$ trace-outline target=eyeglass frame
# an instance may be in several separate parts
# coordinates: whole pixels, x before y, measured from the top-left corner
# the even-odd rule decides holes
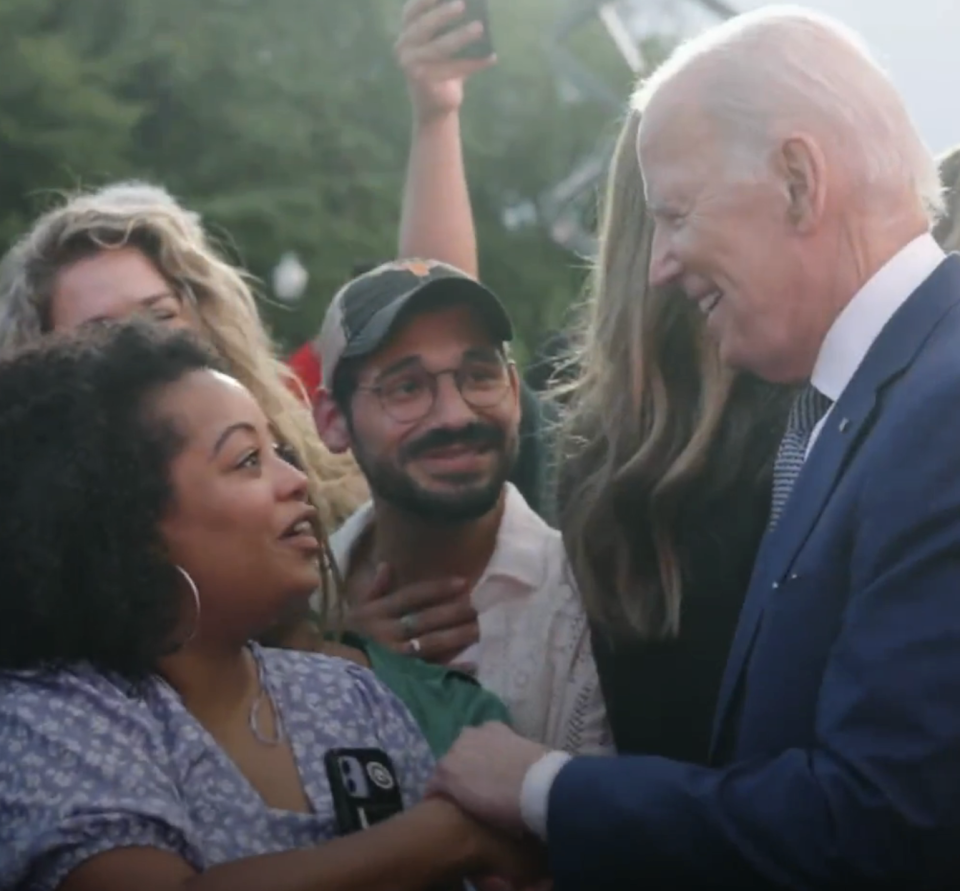
[[[369,392],[375,395],[382,411],[397,423],[415,423],[430,415],[436,405],[439,392],[439,379],[445,375],[450,375],[459,396],[468,407],[475,410],[493,409],[500,404],[512,388],[511,371],[516,368],[515,363],[500,349],[494,349],[497,364],[503,373],[502,389],[496,399],[488,404],[477,404],[464,394],[461,376],[465,362],[470,362],[469,357],[463,358],[459,367],[431,371],[417,361],[416,366],[429,380],[429,390],[431,397],[426,409],[415,417],[399,418],[386,405],[382,391],[384,386],[380,382],[371,385],[355,384],[354,392]],[[387,371],[386,376],[399,372]]]

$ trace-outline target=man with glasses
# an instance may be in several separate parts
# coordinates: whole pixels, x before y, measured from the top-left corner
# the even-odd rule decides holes
[[[562,538],[533,512],[508,479],[517,452],[520,411],[518,374],[507,352],[513,326],[498,299],[480,283],[445,263],[411,260],[385,264],[345,285],[330,304],[317,345],[323,358],[323,383],[315,413],[324,442],[337,453],[351,448],[367,479],[373,498],[332,537],[333,549],[343,575],[352,628],[398,650],[434,662],[466,668],[506,703],[518,733],[572,752],[600,751],[608,746],[605,715],[583,610],[566,572]]]

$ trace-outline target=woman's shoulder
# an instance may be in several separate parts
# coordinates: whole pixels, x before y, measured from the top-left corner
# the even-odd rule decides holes
[[[63,723],[69,721],[86,723],[109,716],[132,718],[144,711],[144,700],[133,685],[118,678],[112,678],[88,666],[77,666],[44,671],[7,673],[0,676],[0,726],[14,721],[32,723],[39,723],[51,718]]]
[[[265,648],[257,649],[275,683],[282,685],[287,695],[295,701],[313,701],[316,696],[322,696],[331,707],[337,698],[356,704],[361,700],[376,704],[376,708],[393,707],[394,703],[388,690],[365,662],[364,654],[347,647],[339,647],[332,650],[317,651]]]
[[[157,718],[150,704],[157,691],[156,682],[148,681],[136,688],[83,667],[59,671],[0,677],[0,777],[0,872],[14,884],[1,887],[58,887],[65,876],[88,858],[117,846],[155,847],[180,853],[179,845],[188,825],[164,741],[163,721]]]
[[[65,757],[86,761],[95,756],[115,765],[150,762],[161,768],[166,764],[165,729],[155,705],[156,682],[148,680],[138,687],[87,668],[80,667],[52,672],[0,676],[0,749],[9,752],[21,749],[35,758],[48,758],[55,764]]]
[[[285,647],[268,647],[256,645],[256,650],[272,674],[285,677],[294,682],[299,679],[313,682],[319,676],[348,680],[353,681],[369,672],[369,665],[363,653],[350,647],[324,642],[322,649],[296,649]]]

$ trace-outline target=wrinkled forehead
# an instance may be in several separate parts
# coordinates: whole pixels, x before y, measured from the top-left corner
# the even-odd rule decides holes
[[[726,137],[696,91],[673,92],[668,86],[664,93],[655,96],[642,116],[637,134],[636,149],[648,199],[655,199],[658,191],[672,189],[677,183],[716,177],[721,174],[726,150]],[[675,96],[678,101],[670,101]]]

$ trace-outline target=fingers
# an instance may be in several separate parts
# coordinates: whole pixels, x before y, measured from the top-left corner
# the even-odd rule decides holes
[[[474,21],[463,25],[443,35],[422,43],[404,45],[399,50],[399,61],[405,69],[415,69],[426,64],[453,63],[457,61],[454,57],[462,49],[481,37],[484,30],[482,22]]]
[[[461,596],[467,587],[464,579],[448,578],[427,581],[402,587],[380,601],[383,617],[398,619],[403,616],[421,612],[431,607],[443,604]]]
[[[465,580],[456,578],[437,579],[406,586],[393,590],[393,575],[389,565],[381,564],[377,569],[373,580],[367,588],[355,594],[353,600],[355,607],[369,606],[376,617],[391,618],[398,618],[404,615],[420,611],[436,604],[446,602],[463,593],[466,584]]]
[[[479,625],[474,623],[438,631],[413,638],[399,648],[402,652],[418,655],[426,661],[445,664],[479,640]]]
[[[403,46],[414,47],[429,43],[441,29],[454,23],[463,16],[465,9],[462,0],[443,0],[443,2],[419,3],[420,10],[418,14],[405,15],[400,36],[397,42],[398,49]]]
[[[409,0],[404,5],[401,16],[402,29],[405,30],[407,25],[419,18],[428,10],[440,4],[443,0]]]
[[[432,607],[417,613],[409,613],[407,621],[403,622],[403,627],[408,637],[417,636],[422,637],[437,631],[478,623],[477,614],[471,603],[465,599],[459,599],[453,602]]]
[[[458,0],[451,1],[438,3],[416,2],[408,6],[409,17],[405,19],[403,30],[395,45],[395,52],[400,66],[414,77],[422,76],[424,66],[431,66],[431,73],[439,79],[463,78],[493,64],[494,59],[472,60],[458,60],[454,58],[459,51],[484,35],[484,25],[478,21],[465,22],[444,34],[443,30],[457,23],[464,11],[463,3]],[[437,65],[449,66],[448,70],[436,69]],[[418,17],[413,13],[418,9],[423,13]]]
[[[361,598],[356,598],[352,604],[348,618],[350,628],[397,652],[418,656],[428,661],[445,663],[479,640],[479,627],[477,615],[466,594],[467,582],[463,579],[449,578],[432,580],[405,586],[391,593],[383,593],[390,571],[380,566],[374,582]]]

